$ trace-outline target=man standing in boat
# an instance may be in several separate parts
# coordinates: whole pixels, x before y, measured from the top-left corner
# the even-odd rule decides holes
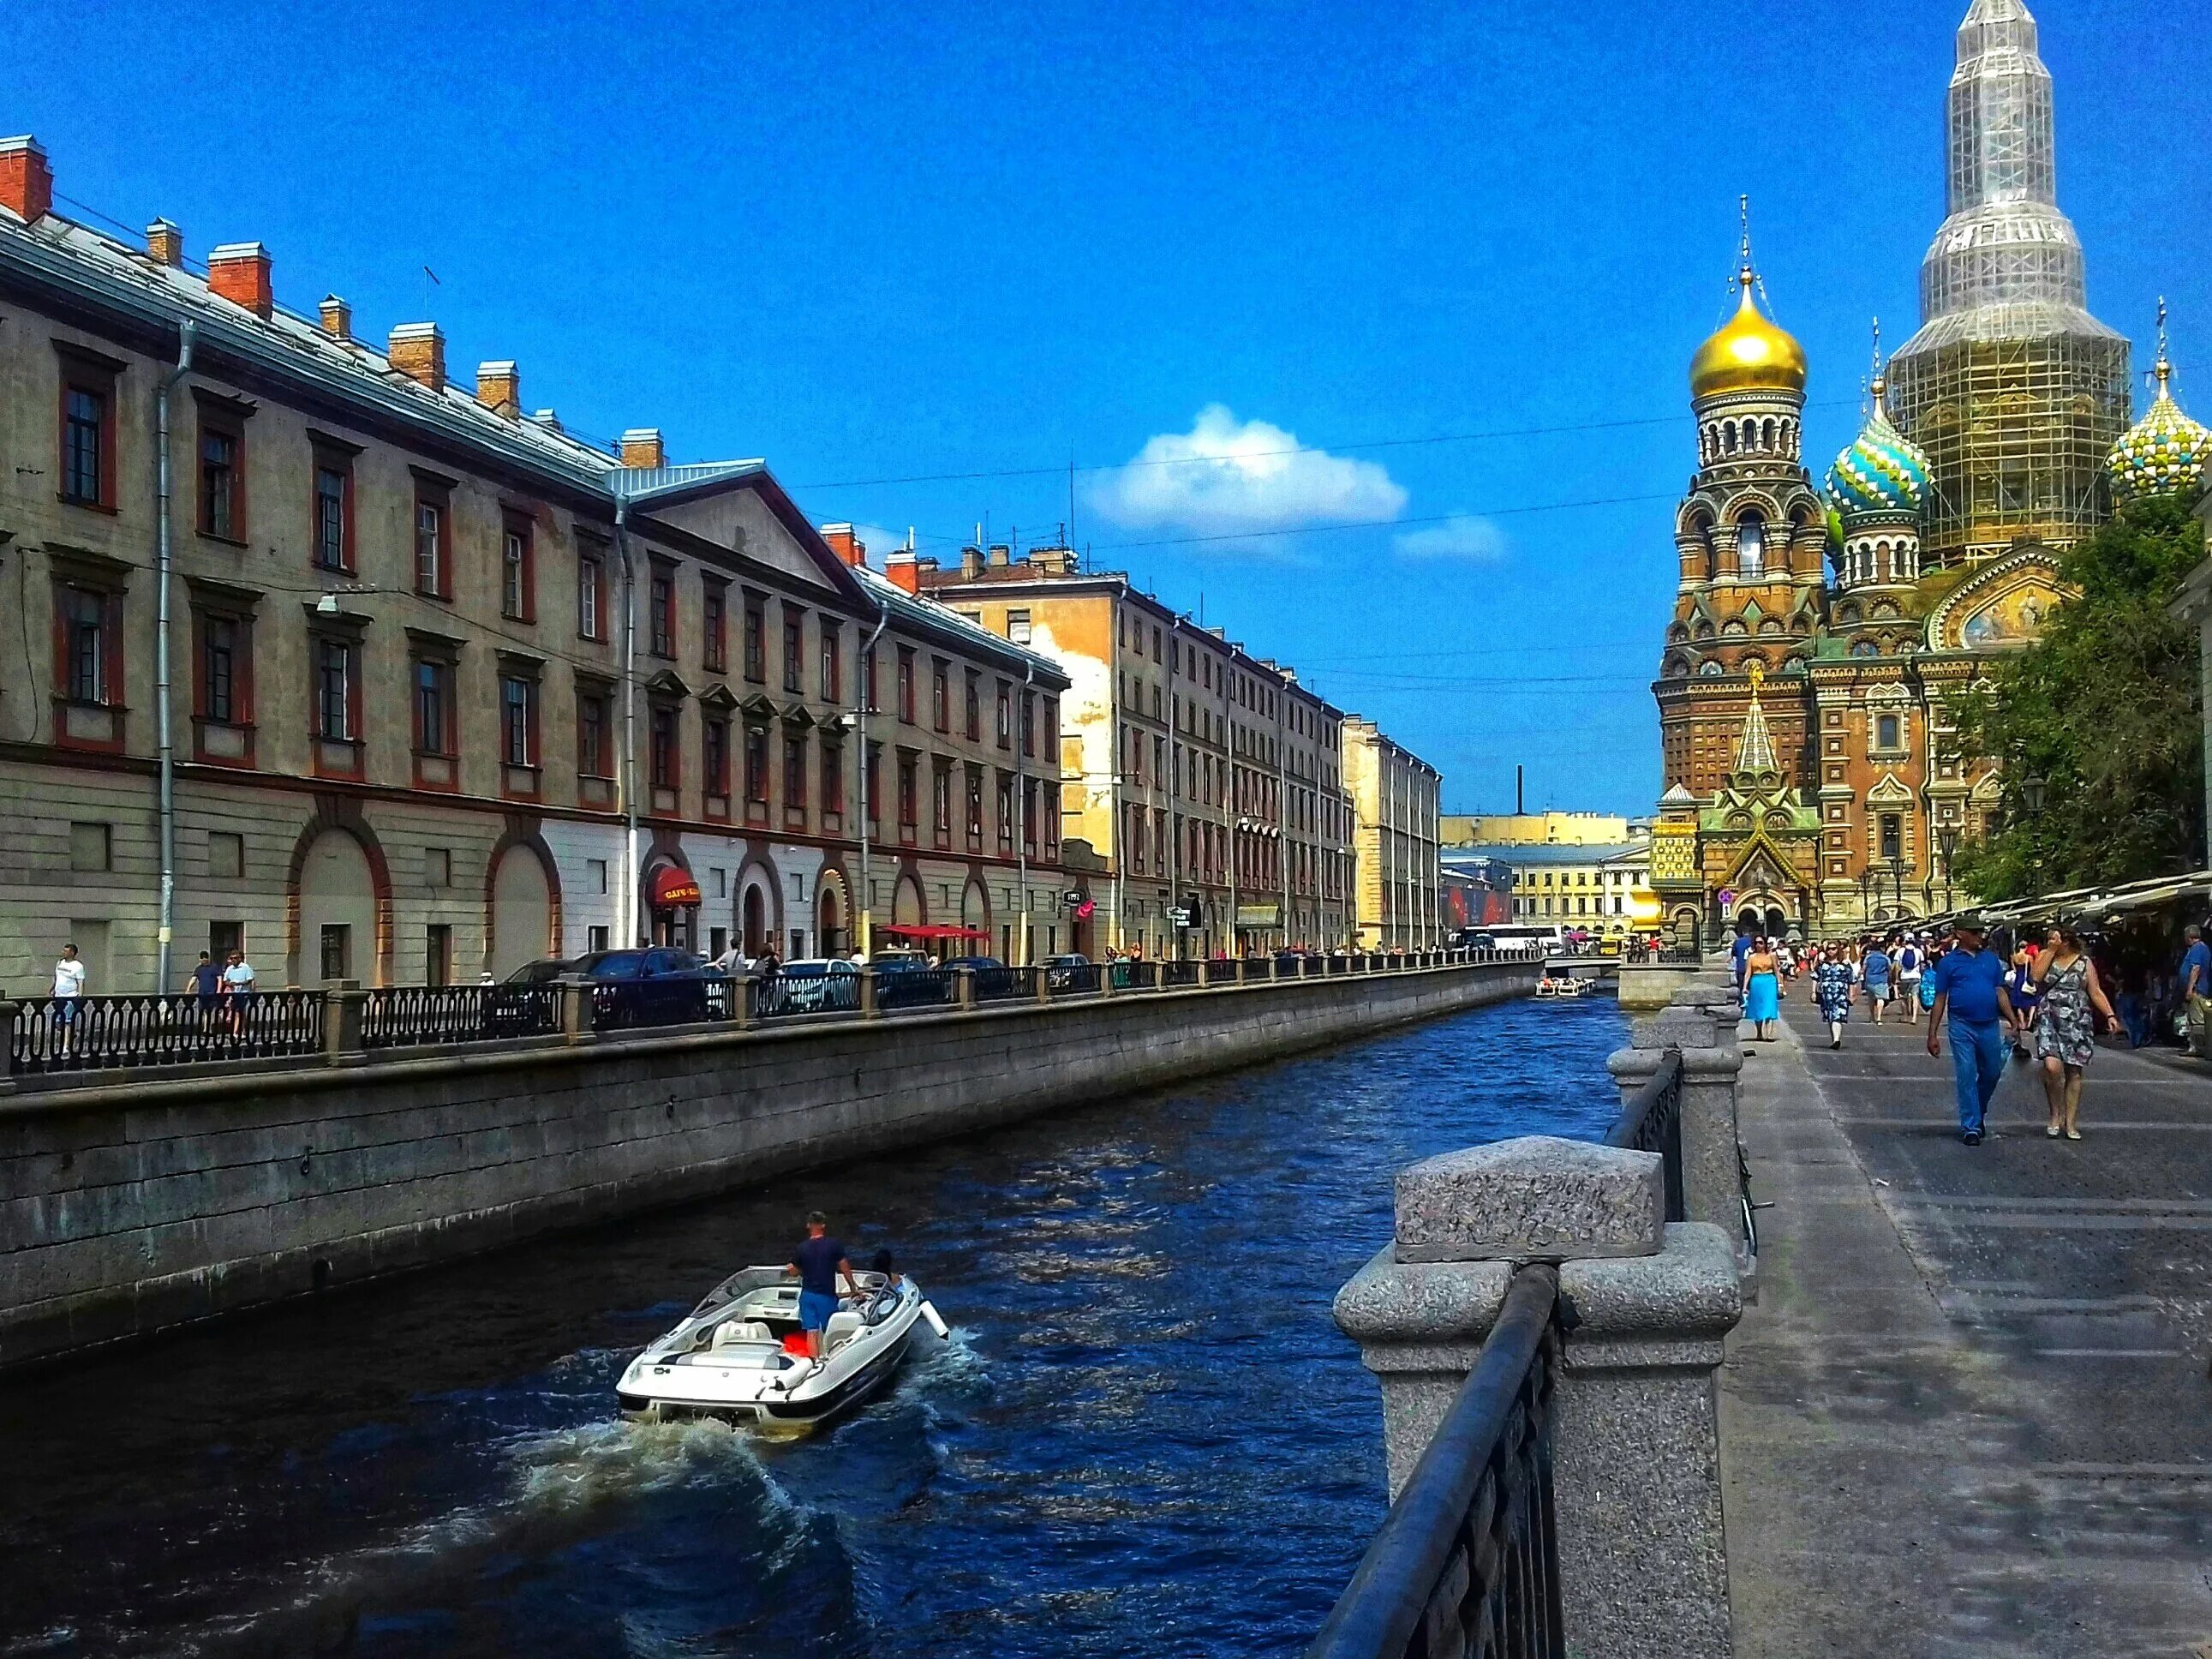
[[[827,1237],[827,1215],[817,1210],[806,1217],[807,1237],[796,1249],[785,1273],[800,1278],[799,1312],[801,1326],[807,1338],[810,1357],[818,1361],[822,1358],[827,1324],[838,1309],[838,1285],[841,1277],[853,1294],[858,1295],[860,1287],[842,1242]]]

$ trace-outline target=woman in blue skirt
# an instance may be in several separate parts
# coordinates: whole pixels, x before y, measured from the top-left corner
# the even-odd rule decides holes
[[[1771,1041],[1767,1027],[1778,1018],[1778,1004],[1781,994],[1779,964],[1767,940],[1763,936],[1756,939],[1746,963],[1745,1018],[1753,1022],[1755,1041]]]

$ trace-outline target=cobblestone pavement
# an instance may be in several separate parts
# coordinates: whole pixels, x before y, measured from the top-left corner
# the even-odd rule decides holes
[[[2212,1656],[2212,1075],[2180,1057],[2105,1049],[2088,1069],[2079,1143],[2045,1139],[2042,1090],[2028,1066],[2013,1066],[1990,1108],[1990,1139],[1969,1149],[1956,1136],[1948,1059],[1926,1055],[1923,1031],[1856,1018],[1834,1052],[1801,989],[1775,1042],[1747,1044],[1740,1116],[1762,1230],[1759,1296],[1733,1338],[1722,1380],[1723,1460],[1737,1652],[1749,1659],[1827,1655]]]

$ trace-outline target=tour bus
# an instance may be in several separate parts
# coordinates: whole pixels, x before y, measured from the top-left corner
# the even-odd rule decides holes
[[[1556,924],[1517,922],[1494,924],[1479,930],[1493,939],[1499,951],[1562,955],[1565,946],[1565,929]]]

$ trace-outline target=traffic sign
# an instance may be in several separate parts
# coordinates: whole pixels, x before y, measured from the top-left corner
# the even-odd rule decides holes
[[[1062,902],[1065,906],[1070,908],[1079,908],[1085,901],[1085,895],[1079,890],[1065,890],[1062,895]]]
[[[1180,928],[1190,926],[1190,912],[1182,907],[1177,906],[1170,908],[1167,912],[1167,917],[1172,926]]]

